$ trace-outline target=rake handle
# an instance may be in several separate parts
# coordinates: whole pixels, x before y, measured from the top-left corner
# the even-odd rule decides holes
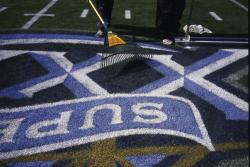
[[[102,24],[105,26],[105,23],[103,19],[99,13],[95,6],[91,0],[88,0],[88,1],[95,12]]]

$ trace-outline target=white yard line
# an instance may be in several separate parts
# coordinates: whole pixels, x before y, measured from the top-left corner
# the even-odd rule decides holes
[[[125,14],[124,12],[125,16],[125,19],[131,19],[131,11],[129,10],[125,10]]]
[[[32,20],[29,20],[26,24],[22,26],[22,29],[29,29],[41,16],[41,14],[45,14],[49,9],[50,8],[59,0],[53,0],[48,4],[41,10],[35,15],[33,15],[35,16],[30,19]]]
[[[24,16],[37,16],[35,15],[39,16],[43,16],[54,17],[56,15],[54,14],[37,14],[31,13],[29,14],[24,14]]]
[[[214,12],[209,12],[209,13],[214,19],[218,21],[222,21],[223,19],[218,15]]]
[[[237,5],[241,8],[247,12],[248,12],[248,8],[243,5],[237,1],[235,0],[229,0],[232,2]]]
[[[84,9],[81,14],[80,17],[82,18],[86,18],[89,12],[89,9]]]
[[[0,10],[0,12],[2,12],[8,8],[6,7],[1,7]]]

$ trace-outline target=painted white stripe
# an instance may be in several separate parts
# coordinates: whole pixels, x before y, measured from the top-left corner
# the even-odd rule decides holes
[[[232,94],[226,91],[214,84],[204,79],[205,76],[220,69],[241,59],[248,56],[248,51],[246,50],[234,51],[236,50],[227,50],[230,51],[236,52],[235,53],[228,57],[217,61],[207,66],[188,75],[187,74],[187,78],[193,81],[199,85],[206,89],[210,92],[218,96],[224,100],[229,102],[236,106],[244,111],[249,112],[249,104],[243,100]]]
[[[42,90],[44,90],[51,87],[58,85],[64,82],[65,79],[67,78],[68,74],[55,78],[51,79],[44,82],[42,82],[31,87],[21,90],[20,92],[27,96],[27,97],[32,98],[33,95],[38,92]]]
[[[65,52],[55,52],[46,51],[42,52],[39,52],[43,54],[41,55],[45,55],[49,57],[53,60],[62,68],[67,72],[69,73],[72,69],[73,67],[73,63],[67,59],[64,55],[65,55]],[[36,53],[38,52],[34,52],[33,51],[31,52]]]
[[[65,55],[65,52],[59,52],[41,51],[33,51],[15,50],[10,50],[12,51],[6,50],[0,50],[0,61],[13,57],[17,56],[21,54],[28,53],[33,53],[50,57],[53,60],[62,68],[66,71],[69,72],[70,72],[73,67],[73,63],[68,60],[64,55]]]
[[[89,9],[84,9],[81,14],[80,17],[82,18],[86,18],[89,12]]]
[[[72,76],[77,80],[93,94],[100,95],[104,95],[109,94],[108,91],[100,86],[89,77],[88,76],[87,74],[93,71],[100,69],[100,62],[99,62],[95,64],[90,66],[83,69],[81,69],[75,72],[71,73]]]
[[[124,12],[125,16],[125,19],[131,19],[131,11],[129,10],[125,10],[125,14]]]
[[[20,51],[15,52],[14,50],[14,52],[7,50],[0,50],[0,61],[11,58],[12,57],[14,57],[27,52],[26,50],[26,52]]]
[[[206,40],[208,41],[203,40],[205,41],[199,40],[195,41],[190,41],[188,42],[192,44],[196,43],[200,43],[215,44],[248,44],[248,41],[210,41]],[[181,43],[185,43],[187,42],[182,40],[178,40],[174,42]]]
[[[209,13],[214,19],[218,21],[222,21],[223,19],[214,12],[209,12]]]
[[[8,8],[6,7],[1,7],[0,10],[0,12],[2,12]]]
[[[54,17],[56,15],[54,14],[37,14],[32,13],[28,14],[24,14],[24,16],[43,16]]]
[[[192,74],[196,74],[198,76],[205,77],[205,76],[210,74],[216,71],[237,61],[248,56],[248,50],[239,49],[241,50],[233,49],[222,49],[225,51],[233,52],[233,54],[225,58],[219,60],[206,66],[205,67],[198,70],[192,73]]]
[[[184,75],[184,67],[176,62],[172,60],[171,59],[172,55],[153,55],[153,58],[152,59],[161,63],[170,68],[174,71],[178,72],[179,74]]]
[[[235,0],[229,0],[234,3],[247,12],[248,12],[248,8],[237,1]]]
[[[38,20],[41,16],[39,15],[46,13],[49,9],[50,8],[59,0],[53,0],[41,10],[36,14],[38,15],[35,15],[35,16],[30,19],[32,20],[29,20],[26,24],[22,26],[22,29],[29,29],[37,20],[38,22]]]
[[[171,82],[171,83],[168,84],[154,90],[150,92],[149,93],[149,94],[158,95],[166,95],[184,86],[184,77],[181,78],[176,80]]]
[[[117,137],[135,135],[141,135],[145,134],[158,135],[160,134],[165,135],[169,135],[176,136],[192,140],[206,147],[211,151],[215,151],[214,147],[212,144],[208,145],[206,141],[193,135],[188,134],[181,132],[172,130],[156,129],[139,128],[137,129],[133,129],[117,131],[105,133],[101,133],[96,135],[84,137],[76,139],[63,142],[56,143],[42,146],[20,150],[13,151],[4,153],[0,153],[0,159],[4,159],[15,158],[21,156],[30,155],[38,153],[53,151],[58,149],[62,149],[66,148],[80,145],[99,141]]]
[[[170,48],[158,46],[157,47],[150,45],[152,44],[148,44],[137,42],[139,43],[135,43],[137,44],[141,47],[144,48],[156,50],[166,51],[176,53],[180,53],[180,51],[177,51],[175,48],[175,50]]]
[[[19,44],[29,44],[46,43],[61,43],[78,44],[88,44],[103,45],[103,41],[84,40],[78,39],[45,39],[47,38],[43,39],[39,38],[41,39],[22,39],[6,40],[0,40],[0,46],[3,45],[9,45],[14,44],[12,45]]]
[[[61,55],[63,56],[66,52],[57,52],[41,51],[37,51],[21,50],[0,50],[0,61],[13,57],[17,56],[21,54],[28,53],[30,52],[43,55],[47,55],[49,56],[53,59],[52,57],[58,55],[62,54]]]

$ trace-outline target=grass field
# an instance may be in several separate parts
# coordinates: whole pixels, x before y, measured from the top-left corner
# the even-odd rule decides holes
[[[92,10],[86,0],[58,0],[42,14],[53,14],[49,16],[41,16],[28,28],[24,30],[23,26],[34,16],[30,15],[26,16],[23,14],[36,14],[50,3],[50,0],[21,0],[17,1],[7,0],[2,0],[0,3],[0,32],[4,33],[7,31],[26,31],[30,32],[39,31],[68,31],[94,33],[96,30],[96,26],[97,18]],[[214,34],[243,35],[248,34],[248,0],[239,0],[235,1],[242,6],[240,6],[230,0],[209,0],[211,1],[194,0],[194,7],[191,24],[200,24],[212,30]],[[133,33],[139,36],[149,36],[154,29],[155,25],[156,0],[116,0],[114,6],[112,18],[112,30],[121,33]],[[181,21],[182,27],[187,23],[187,18],[188,18],[191,0],[186,0],[186,7]],[[124,19],[124,10],[130,10],[131,14],[131,19]],[[212,17],[208,12],[214,12],[223,20],[219,21]],[[88,15],[84,18],[80,16],[84,9],[89,9]]]

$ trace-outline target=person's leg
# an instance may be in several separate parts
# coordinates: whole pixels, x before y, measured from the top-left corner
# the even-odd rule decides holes
[[[112,12],[113,8],[114,0],[104,0],[104,5],[103,14],[104,20],[107,24],[107,26],[109,26],[111,22]]]
[[[172,25],[171,30],[174,34],[174,35],[178,34],[179,30],[181,25],[180,22],[183,12],[185,8],[185,0],[174,0],[173,9],[171,13],[172,13],[172,17],[174,18],[173,27]]]
[[[163,37],[169,33],[170,31],[170,25],[172,21],[173,23],[171,16],[171,11],[173,7],[173,0],[157,0],[156,19],[156,27],[159,37]]]
[[[99,12],[105,23],[105,26],[108,27],[110,25],[112,13],[113,6],[113,2],[115,1],[111,0],[96,0],[97,7]],[[101,37],[104,36],[104,27],[102,23],[100,22],[98,22],[97,25],[98,30],[96,34],[97,37]]]
[[[173,44],[174,42],[174,37],[178,32],[180,27],[180,23],[179,22],[181,18],[182,13],[185,7],[185,0],[157,0],[157,4],[156,23],[156,28],[158,33],[158,37],[162,39],[164,39],[163,42],[165,44]]]

